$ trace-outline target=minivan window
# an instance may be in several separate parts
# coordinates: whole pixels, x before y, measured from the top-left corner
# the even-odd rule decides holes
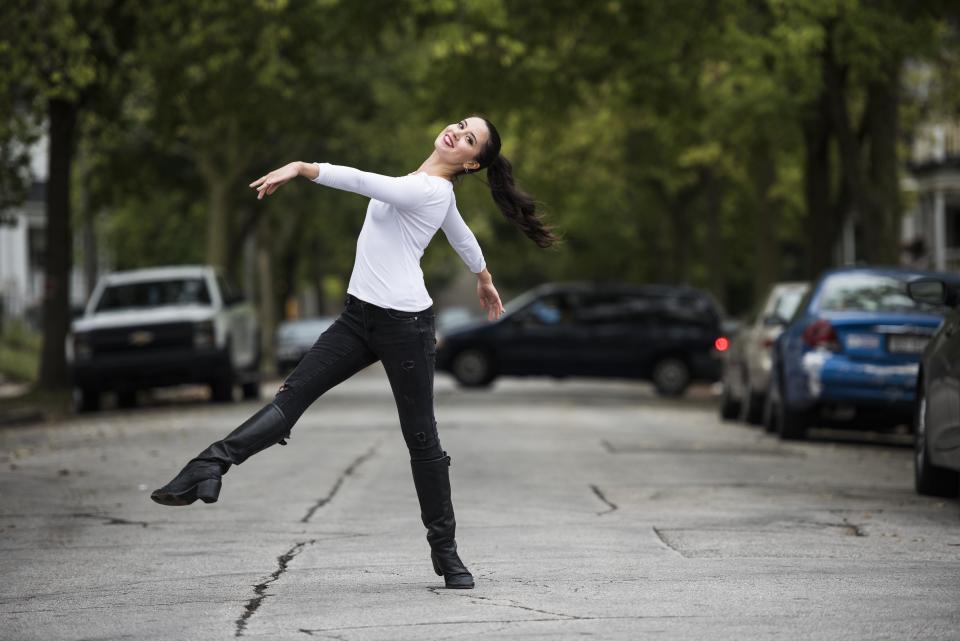
[[[211,301],[205,280],[201,278],[171,279],[111,285],[106,287],[96,307],[97,312],[122,309],[131,309],[186,305],[210,305]]]

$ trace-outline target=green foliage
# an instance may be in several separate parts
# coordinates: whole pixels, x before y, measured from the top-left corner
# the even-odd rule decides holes
[[[0,337],[0,380],[5,379],[20,382],[32,382],[36,380],[41,344],[41,338],[39,334],[30,330],[22,323],[14,322],[4,327]]]

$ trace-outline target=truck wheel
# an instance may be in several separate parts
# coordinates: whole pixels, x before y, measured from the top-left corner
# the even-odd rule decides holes
[[[137,397],[136,390],[125,389],[116,391],[118,407],[127,409],[137,407]]]
[[[923,382],[917,384],[918,398],[915,421],[914,461],[915,465],[915,488],[918,494],[924,495],[950,498],[957,497],[960,492],[960,475],[957,471],[936,466],[930,462],[928,445],[926,421],[926,399],[923,392]]]
[[[673,356],[668,356],[657,361],[653,369],[652,380],[659,395],[671,397],[681,396],[690,384],[691,376],[689,367],[683,359]]]
[[[242,396],[244,400],[258,400],[261,396],[261,386],[258,380],[242,384],[241,388],[242,392]]]
[[[489,385],[494,378],[493,365],[492,360],[488,353],[480,349],[469,348],[461,351],[454,356],[451,363],[451,372],[459,383],[466,387],[484,387]]]
[[[100,410],[101,406],[101,396],[100,391],[94,388],[85,387],[80,389],[79,410],[82,412],[96,412]]]
[[[211,383],[211,400],[214,402],[233,402],[233,381],[231,376],[225,376],[217,379]]]

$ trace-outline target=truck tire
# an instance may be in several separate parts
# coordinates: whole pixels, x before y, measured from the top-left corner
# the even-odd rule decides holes
[[[78,391],[80,392],[79,401],[79,411],[84,412],[98,412],[101,408],[101,394],[98,389],[90,387],[83,387]]]
[[[137,407],[137,393],[135,389],[121,389],[116,391],[117,405],[118,407],[126,409]]]
[[[261,398],[261,386],[259,381],[252,381],[241,384],[242,398],[245,400],[257,400]]]
[[[228,374],[214,380],[211,384],[211,401],[218,403],[233,402],[233,376]]]

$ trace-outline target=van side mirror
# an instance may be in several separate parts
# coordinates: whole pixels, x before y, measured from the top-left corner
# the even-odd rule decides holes
[[[956,304],[955,296],[946,283],[937,279],[918,279],[907,284],[907,293],[914,300],[918,302],[937,306],[941,306],[945,305],[952,306]]]

